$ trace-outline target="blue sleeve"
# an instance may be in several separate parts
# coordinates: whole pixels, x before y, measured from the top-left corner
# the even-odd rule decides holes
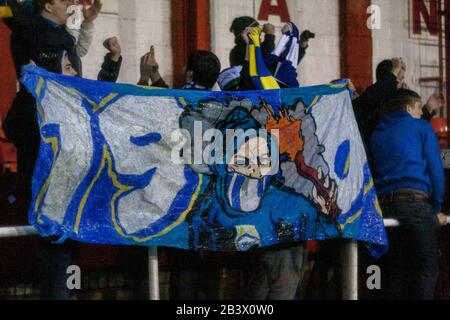
[[[423,153],[427,166],[427,172],[430,178],[432,187],[432,193],[431,204],[436,212],[439,213],[441,212],[444,198],[445,188],[445,178],[444,171],[441,158],[441,152],[438,141],[437,137],[432,128],[427,122],[424,127],[424,134]]]

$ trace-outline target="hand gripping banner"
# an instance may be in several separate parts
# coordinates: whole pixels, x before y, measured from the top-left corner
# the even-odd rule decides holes
[[[244,92],[209,92],[153,89],[121,84],[112,84],[53,74],[32,66],[26,66],[22,81],[36,98],[41,135],[41,146],[33,180],[33,195],[29,213],[30,223],[37,228],[42,236],[55,236],[87,243],[176,247],[189,250],[240,251],[305,240],[321,240],[338,238],[355,239],[366,243],[374,256],[380,256],[387,250],[387,241],[381,212],[365,152],[352,109],[350,96],[344,85],[327,85],[303,88]]]

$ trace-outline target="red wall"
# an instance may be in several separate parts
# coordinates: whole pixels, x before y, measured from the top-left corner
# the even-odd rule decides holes
[[[16,75],[14,66],[12,58],[10,51],[10,31],[6,25],[0,20],[0,119],[4,121],[7,111],[11,105],[16,93]]]
[[[341,54],[341,72],[342,78],[350,78],[353,82],[358,90],[358,92],[362,92],[366,88],[372,84],[372,55],[373,51],[372,36],[371,30],[367,26],[367,21],[369,17],[367,13],[367,9],[371,4],[371,0],[340,0],[340,14]]]
[[[173,55],[173,79],[174,87],[177,88],[183,84],[183,69],[186,64],[187,58],[190,53],[195,50],[210,50],[211,46],[210,25],[210,11],[209,0],[178,0],[176,1],[171,1],[171,12],[172,16],[171,23],[171,28]]]

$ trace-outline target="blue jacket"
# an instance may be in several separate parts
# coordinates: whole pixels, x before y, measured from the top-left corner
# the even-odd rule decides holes
[[[430,124],[422,120],[415,119],[405,111],[389,114],[378,124],[371,138],[371,150],[375,161],[376,171],[376,186],[379,195],[402,189],[413,189],[423,191],[431,197],[431,204],[436,212],[441,212],[444,195],[445,185],[444,172],[440,155],[440,149],[437,138]]]

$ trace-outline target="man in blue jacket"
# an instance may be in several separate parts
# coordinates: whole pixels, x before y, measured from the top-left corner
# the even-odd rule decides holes
[[[423,111],[420,96],[412,90],[400,89],[393,93],[383,107],[385,116],[376,127],[371,139],[371,150],[374,158],[376,170],[376,186],[385,216],[397,219],[402,226],[389,231],[390,250],[386,257],[383,276],[386,298],[390,300],[404,299],[433,300],[438,273],[438,227],[445,224],[446,218],[442,211],[445,181],[438,140],[431,126],[421,119]]]

